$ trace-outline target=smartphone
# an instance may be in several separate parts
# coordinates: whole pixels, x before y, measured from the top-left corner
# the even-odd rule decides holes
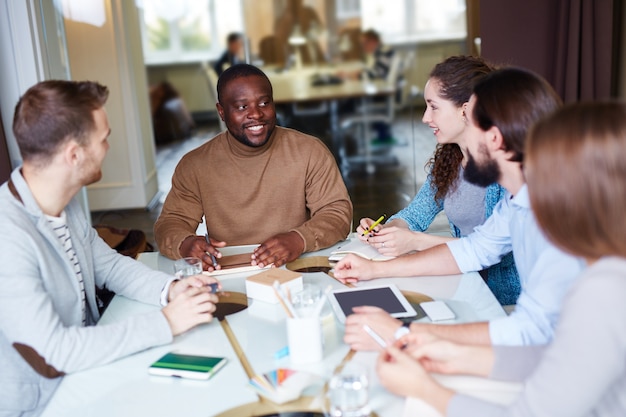
[[[201,380],[208,380],[224,366],[227,362],[227,358],[221,357],[216,357],[200,356],[184,354],[174,352],[170,352],[165,355],[152,364],[149,368],[149,373],[154,375],[180,377]]]

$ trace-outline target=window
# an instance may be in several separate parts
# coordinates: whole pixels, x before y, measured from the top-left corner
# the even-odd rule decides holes
[[[235,0],[143,0],[137,2],[140,7],[142,22],[142,34],[145,64],[159,64],[213,60],[218,58],[225,48],[225,37],[232,32],[243,32],[243,23],[241,5],[241,1]]]
[[[390,7],[390,0],[361,0],[362,29],[374,29],[381,33],[387,42],[391,42],[395,40],[416,39],[432,39],[452,37],[462,38],[466,36],[466,0],[393,0],[393,7]]]
[[[343,19],[356,18],[360,17],[360,0],[336,0],[336,15],[338,19],[343,20]]]

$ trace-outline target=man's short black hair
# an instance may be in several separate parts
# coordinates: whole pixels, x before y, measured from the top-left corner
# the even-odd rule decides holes
[[[238,41],[243,38],[242,37],[241,33],[236,32],[230,33],[227,37],[227,44],[230,44],[236,41]]]
[[[373,29],[368,29],[362,33],[362,36],[367,39],[374,41],[378,43],[381,43],[381,38],[379,33]]]
[[[243,77],[256,76],[262,77],[267,80],[271,91],[271,83],[265,73],[257,67],[247,64],[242,63],[234,65],[225,70],[220,76],[218,80],[217,87],[218,102],[222,103],[221,102],[222,91],[228,83],[235,79]]]

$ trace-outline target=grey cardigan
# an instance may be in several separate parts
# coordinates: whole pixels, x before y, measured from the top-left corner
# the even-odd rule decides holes
[[[110,325],[82,327],[80,293],[73,268],[61,245],[36,202],[18,168],[11,174],[11,181],[0,186],[0,416],[35,416],[41,413],[64,375],[106,363],[141,350],[170,342],[173,337],[166,319],[160,310],[132,317]],[[171,276],[153,270],[130,258],[118,254],[107,245],[87,223],[83,212],[77,201],[72,201],[65,209],[73,245],[80,263],[83,276],[88,307],[88,323],[95,324],[99,318],[95,300],[95,286],[105,286],[115,292],[140,301],[158,305],[162,289]]]
[[[490,403],[464,395],[455,395],[448,408],[447,415],[451,416],[570,417],[622,417],[626,415],[626,304],[623,299],[626,292],[626,258],[608,257],[600,260],[585,270],[567,295],[552,344],[548,346],[505,346],[495,347],[495,361],[491,377],[495,379],[524,382],[524,389],[516,401],[507,407]]]

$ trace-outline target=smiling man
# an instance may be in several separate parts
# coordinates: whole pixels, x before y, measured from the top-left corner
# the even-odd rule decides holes
[[[295,259],[304,252],[319,250],[345,238],[349,232],[352,215],[352,206],[347,191],[333,157],[324,144],[315,138],[293,130],[276,126],[276,117],[271,83],[262,71],[252,65],[238,64],[229,68],[220,76],[217,87],[218,95],[217,111],[228,128],[205,144],[185,155],[178,165],[172,178],[172,188],[164,204],[162,213],[155,225],[155,235],[160,252],[171,258],[190,256],[202,258],[206,269],[213,270],[210,254],[221,258],[218,248],[226,245],[261,244],[252,255],[251,263],[263,266],[273,263],[276,267]],[[195,233],[203,215],[206,219],[206,224],[211,236],[211,245]]]

